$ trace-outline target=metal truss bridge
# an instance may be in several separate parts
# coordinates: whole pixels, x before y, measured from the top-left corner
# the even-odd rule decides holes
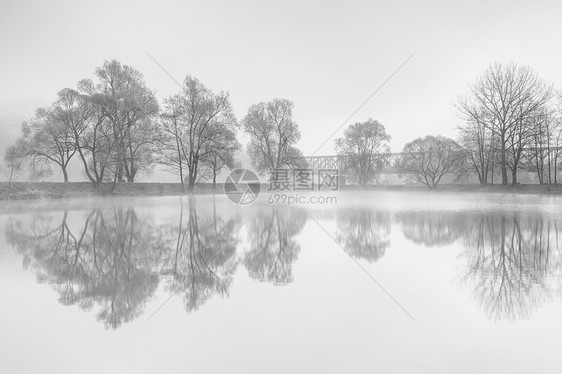
[[[416,154],[404,153],[382,153],[373,155],[373,162],[375,163],[378,174],[401,174],[398,166],[405,157],[416,157]],[[348,170],[349,164],[349,156],[339,155],[330,155],[326,156],[305,156],[304,158],[306,161],[309,168],[314,169],[336,169],[342,171]],[[538,149],[538,151],[543,153],[544,161],[547,162],[548,158],[547,154],[550,150],[550,159],[555,160],[554,154],[562,152],[562,147],[552,147],[549,149]],[[521,160],[529,160],[529,157],[537,152],[537,148],[531,147],[527,147],[522,150],[524,154]]]
[[[350,156],[336,155],[329,155],[327,156],[306,156],[304,157],[309,168],[314,169],[329,169],[346,170],[349,164],[348,160]],[[372,156],[376,159],[373,160],[377,166],[378,173],[383,174],[395,174],[399,172],[397,166],[400,160],[404,157],[405,153],[382,153]]]

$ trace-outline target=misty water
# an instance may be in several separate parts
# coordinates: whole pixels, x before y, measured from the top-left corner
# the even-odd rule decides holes
[[[336,205],[268,206],[264,196],[248,207],[236,206],[223,196],[140,198],[4,203],[0,209],[0,372],[156,373],[161,372],[229,373],[348,372],[510,373],[547,372],[562,365],[562,197],[502,194],[455,194],[423,192],[338,193]]]

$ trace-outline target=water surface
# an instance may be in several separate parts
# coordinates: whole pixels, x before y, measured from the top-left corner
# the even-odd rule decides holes
[[[189,372],[222,373],[352,372],[503,373],[552,372],[562,366],[562,284],[560,234],[562,198],[549,196],[412,192],[338,193],[338,204],[274,207],[261,200],[248,207],[237,207],[222,196],[147,198],[15,203],[0,208],[0,316],[0,372],[171,373]]]

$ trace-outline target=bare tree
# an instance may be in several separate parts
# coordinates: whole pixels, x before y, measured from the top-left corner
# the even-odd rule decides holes
[[[83,94],[73,90],[67,89],[59,92],[59,99],[56,104],[56,115],[63,120],[72,131],[77,151],[84,167],[85,174],[95,187],[99,187],[104,181],[109,181],[109,170],[115,166],[115,152],[116,146],[112,124],[108,121],[105,109],[103,107],[108,100],[107,96],[96,94],[91,95]]]
[[[53,108],[41,108],[36,111],[35,117],[29,122],[22,124],[23,139],[26,142],[27,154],[31,159],[31,164],[34,171],[42,174],[52,174],[51,163],[54,163],[60,167],[63,177],[64,182],[67,183],[69,179],[67,169],[69,163],[75,154],[77,150],[75,139],[71,128],[63,121],[54,114]]]
[[[539,108],[545,105],[552,96],[550,87],[547,87],[528,66],[520,66],[513,63],[507,65],[497,64],[491,65],[488,69],[476,82],[471,88],[469,96],[460,99],[458,107],[467,120],[475,122],[491,130],[499,143],[500,163],[503,185],[507,185],[508,151],[511,151],[512,182],[516,183],[517,170],[522,150],[529,136],[528,125],[529,117]]]
[[[285,167],[303,166],[304,162],[302,152],[295,147],[296,142],[300,139],[300,132],[297,124],[293,119],[292,113],[294,105],[291,101],[284,99],[275,99],[269,102],[262,102],[251,106],[243,121],[244,130],[250,137],[250,142],[248,146],[248,152],[251,158],[253,166],[260,172],[264,172],[274,169]]]
[[[222,131],[218,132],[211,142],[209,143],[202,159],[202,163],[205,168],[209,170],[210,178],[212,178],[213,187],[216,186],[216,176],[225,168],[232,169],[236,167],[237,163],[234,157],[236,152],[241,148],[240,144],[236,138],[236,132],[227,128]]]
[[[529,149],[526,155],[527,160],[530,164],[531,168],[535,170],[540,184],[547,183],[552,184],[555,167],[553,167],[554,154],[554,144],[556,132],[556,125],[553,112],[545,108],[540,108],[532,119],[532,131],[529,143]]]
[[[228,132],[235,132],[237,125],[230,102],[229,94],[224,92],[214,93],[194,77],[187,76],[184,81],[182,93],[171,96],[166,100],[163,118],[164,123],[163,127],[166,135],[165,149],[161,161],[171,171],[179,174],[183,185],[184,181],[184,173],[187,172],[188,191],[192,191],[199,176],[202,163],[214,149],[215,141]]]
[[[498,148],[497,139],[492,131],[487,126],[482,123],[483,117],[477,110],[466,116],[463,123],[458,128],[460,133],[459,138],[459,144],[465,153],[470,164],[476,173],[481,185],[488,185],[489,176],[493,182],[493,172],[497,156],[496,149]]]
[[[448,173],[459,173],[466,169],[465,154],[455,141],[451,139],[440,136],[427,136],[424,138],[418,138],[405,145],[403,151],[403,157],[398,166],[404,173],[412,175],[416,180],[430,188],[435,188],[441,180],[444,175]]]
[[[97,84],[90,80],[82,80],[79,85],[81,91],[91,96],[99,96],[104,99],[95,101],[103,112],[104,120],[109,122],[111,126],[111,133],[115,147],[115,163],[116,181],[122,181],[133,182],[140,170],[149,170],[154,162],[155,147],[158,143],[159,137],[158,128],[154,121],[159,111],[158,103],[153,92],[146,87],[142,74],[130,66],[121,64],[118,60],[107,61],[95,71]]]
[[[346,165],[353,170],[353,175],[359,184],[364,185],[368,183],[374,176],[378,169],[382,168],[381,158],[376,156],[390,151],[387,142],[391,139],[382,124],[375,120],[370,119],[362,123],[356,123],[350,126],[345,130],[344,137],[336,139],[335,143],[338,154],[346,159]]]
[[[14,146],[13,144],[7,148],[4,153],[4,163],[6,167],[5,173],[8,184],[7,198],[10,199],[12,181],[15,173],[21,169],[26,155],[25,145],[22,139],[19,139]]]
[[[164,109],[161,115],[161,126],[163,133],[162,151],[160,155],[159,161],[170,173],[178,175],[182,186],[182,190],[185,190],[184,185],[184,176],[186,165],[184,159],[184,149],[189,146],[184,143],[184,133],[185,131],[182,119],[182,98],[180,94],[171,96],[164,101]]]
[[[562,91],[558,91],[558,107],[554,115],[557,118],[553,121],[551,129],[552,133],[553,148],[552,155],[552,160],[554,179],[554,183],[557,184],[558,182],[557,176],[558,176],[557,172],[559,164],[559,159],[562,154]]]

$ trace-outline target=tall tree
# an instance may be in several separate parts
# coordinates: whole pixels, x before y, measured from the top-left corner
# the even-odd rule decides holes
[[[545,108],[541,108],[532,119],[531,128],[531,134],[528,145],[530,149],[526,152],[527,160],[530,164],[531,168],[535,170],[540,184],[547,183],[552,183],[553,173],[553,166],[554,140],[556,132],[556,126],[553,112]]]
[[[14,175],[17,172],[21,169],[25,159],[26,153],[26,146],[22,139],[18,139],[15,144],[8,147],[5,151],[3,157],[6,168],[5,173],[8,183],[7,198],[10,199],[11,188]]]
[[[99,93],[87,94],[82,94],[74,90],[66,89],[59,92],[59,100],[54,104],[55,109],[54,114],[59,120],[64,121],[67,127],[71,129],[79,157],[82,162],[86,176],[98,188],[102,182],[110,180],[110,169],[115,166],[115,153],[116,145],[112,125],[108,119],[104,107],[107,103],[108,97]],[[79,88],[82,84],[85,82],[79,82]]]
[[[347,167],[351,168],[357,183],[364,185],[368,183],[374,176],[376,172],[382,165],[382,157],[376,157],[383,153],[389,152],[389,148],[387,144],[390,138],[382,124],[375,120],[370,119],[362,123],[356,123],[350,126],[345,130],[344,137],[340,138],[335,141],[337,151],[339,155],[345,157]]]
[[[285,167],[302,166],[304,161],[301,151],[294,146],[300,138],[300,132],[297,124],[293,119],[292,113],[294,105],[291,101],[284,99],[275,99],[269,102],[262,102],[251,106],[243,121],[244,130],[250,137],[250,142],[248,148],[248,152],[251,158],[253,166],[260,172],[264,172],[274,169]]]
[[[101,106],[105,120],[110,122],[112,135],[115,146],[115,169],[117,181],[133,182],[139,171],[149,169],[154,162],[153,157],[159,138],[158,128],[154,121],[159,111],[158,103],[154,94],[146,85],[142,74],[130,66],[121,64],[118,60],[107,61],[94,72],[98,81],[84,80],[80,82],[80,90],[92,96],[96,95],[102,96],[104,100],[98,100],[96,104]]]
[[[34,118],[29,122],[22,124],[23,138],[27,145],[27,155],[31,157],[31,164],[35,172],[52,174],[51,165],[53,162],[60,167],[63,177],[65,183],[69,181],[67,168],[70,161],[76,153],[77,149],[75,140],[72,129],[66,123],[56,116],[52,107],[38,109]]]
[[[73,140],[75,150],[78,154],[88,178],[96,185],[100,182],[90,170],[89,166],[91,162],[89,159],[88,148],[85,143],[85,138],[93,125],[94,118],[96,117],[96,107],[88,95],[83,95],[73,89],[65,88],[57,93],[58,99],[52,104],[51,116],[69,132]],[[98,121],[103,121],[103,115]],[[95,153],[93,157],[95,161]]]
[[[463,115],[468,119],[483,125],[493,132],[499,143],[500,163],[503,186],[509,182],[507,173],[509,152],[511,149],[512,182],[517,183],[516,179],[519,157],[529,134],[527,130],[529,117],[539,108],[545,105],[550,99],[552,95],[550,87],[547,87],[528,66],[520,66],[513,63],[507,65],[497,64],[491,65],[488,69],[471,87],[469,95],[460,99],[458,107]]]
[[[483,117],[479,114],[474,116],[467,115],[464,119],[465,121],[459,127],[459,143],[466,155],[470,165],[477,175],[481,185],[488,185],[489,176],[493,182],[493,172],[496,161],[497,155],[496,149],[498,148],[497,141],[497,137],[494,137],[494,133],[482,122]]]
[[[166,100],[163,118],[164,123],[163,127],[166,134],[165,150],[161,160],[171,171],[179,174],[183,185],[186,172],[187,176],[188,191],[192,191],[198,178],[203,161],[207,159],[215,150],[216,140],[227,133],[236,131],[237,125],[230,101],[229,94],[224,92],[214,93],[194,77],[187,76],[184,81],[182,93],[171,96]]]

